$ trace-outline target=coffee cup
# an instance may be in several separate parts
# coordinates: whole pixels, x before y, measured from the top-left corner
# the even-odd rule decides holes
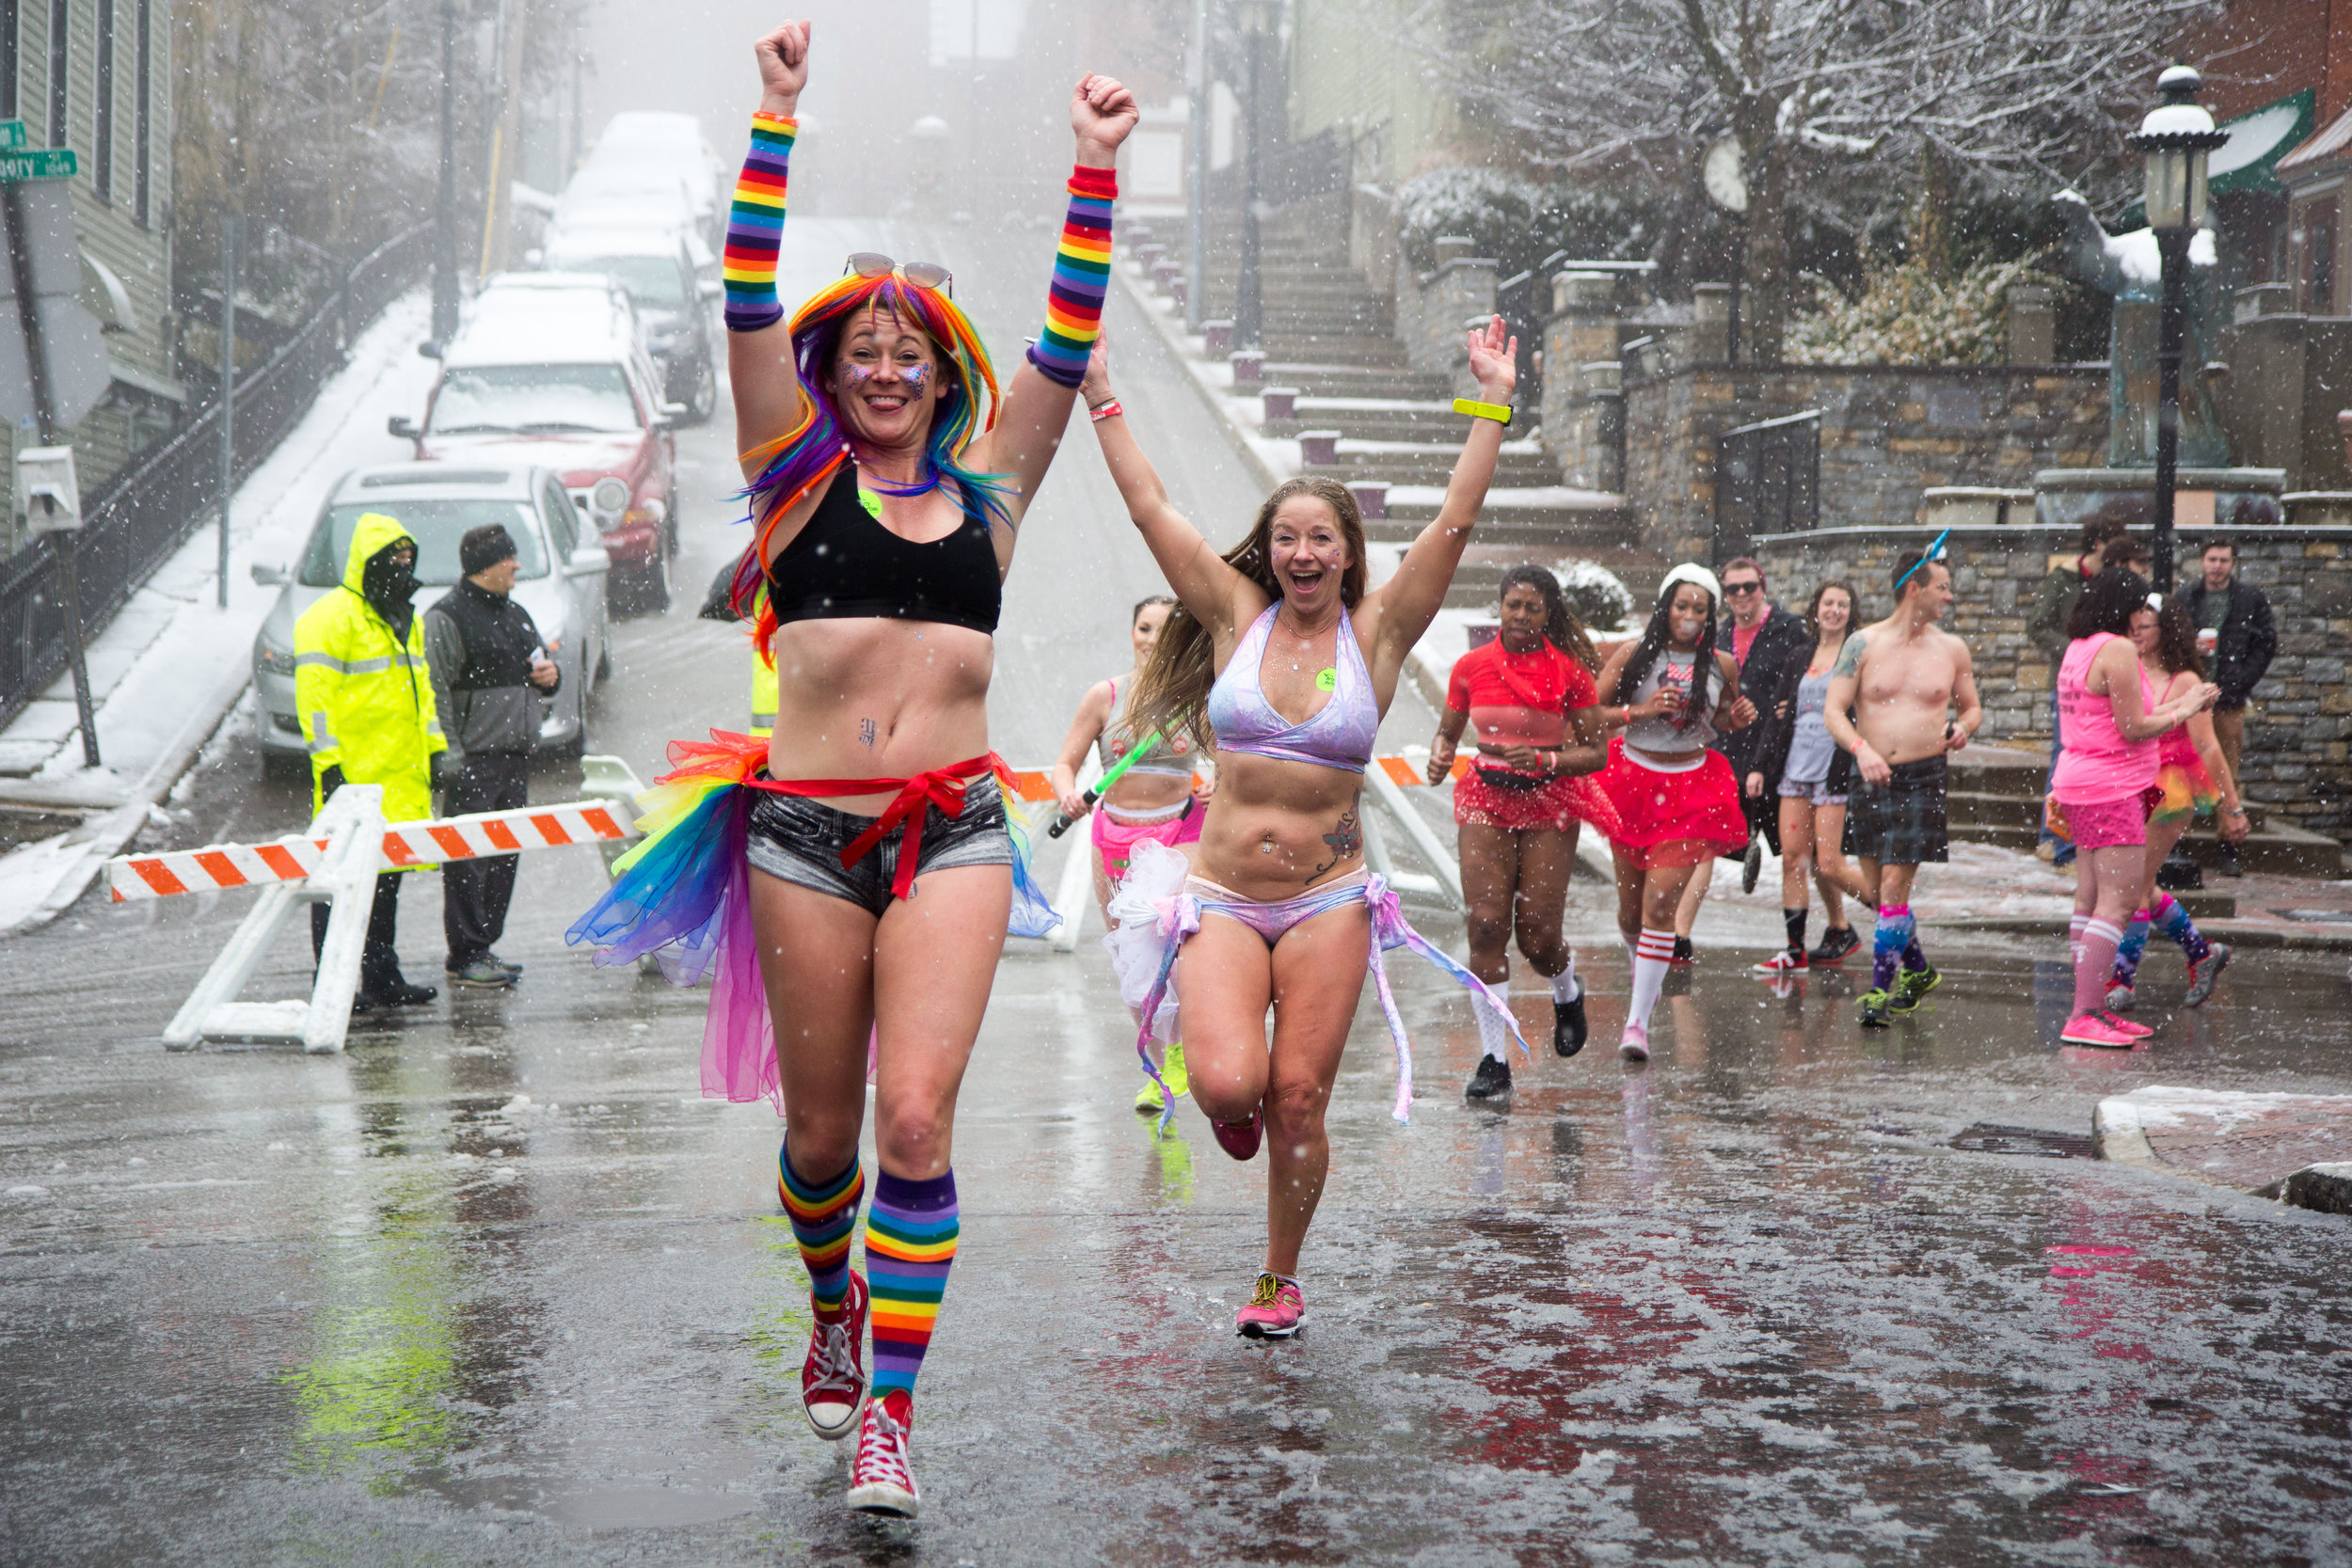
[[[2201,654],[2212,655],[2217,647],[2217,628],[2199,628],[2196,637],[2196,644]]]

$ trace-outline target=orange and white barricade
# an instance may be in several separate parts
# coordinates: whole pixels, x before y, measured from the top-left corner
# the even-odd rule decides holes
[[[306,832],[263,844],[213,846],[186,851],[116,857],[107,866],[111,896],[118,902],[258,886],[262,894],[163,1034],[167,1049],[187,1050],[207,1039],[299,1043],[313,1053],[341,1052],[347,1034],[375,877],[382,871],[528,850],[594,844],[604,851],[607,865],[634,840],[634,800],[640,787],[631,770],[618,757],[583,758],[587,800],[419,822],[385,823],[379,785],[346,785],[330,798]],[[250,1003],[238,1000],[296,908],[325,899],[333,903],[311,996],[306,1001]]]

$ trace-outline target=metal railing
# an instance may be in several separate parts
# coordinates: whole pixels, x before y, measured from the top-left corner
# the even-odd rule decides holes
[[[1714,563],[1745,554],[1754,537],[1813,530],[1819,523],[1820,410],[1812,410],[1725,431],[1716,441]]]
[[[217,399],[115,476],[86,506],[77,549],[84,637],[94,637],[167,559],[199,527],[216,519],[221,500]],[[425,272],[431,260],[431,227],[420,226],[392,238],[353,264],[340,285],[260,368],[239,378],[235,398],[233,482],[241,483],[259,467],[308,410],[325,381],[344,364],[350,337]],[[67,648],[64,607],[54,551],[33,546],[0,563],[0,725],[8,722],[65,667]]]

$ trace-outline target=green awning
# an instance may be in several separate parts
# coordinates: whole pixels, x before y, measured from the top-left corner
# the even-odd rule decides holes
[[[2281,190],[2272,172],[2278,158],[2309,138],[2315,124],[2315,89],[2307,88],[2224,122],[2218,128],[2230,133],[2230,140],[2208,156],[2209,189],[2217,193]]]
[[[2315,89],[2306,88],[2222,122],[2217,128],[2230,133],[2230,140],[2208,156],[2209,189],[2216,194],[2256,192],[2283,192],[2273,172],[2280,158],[2310,138],[2315,124]],[[2120,224],[2126,230],[2145,225],[2143,202],[2136,199],[2124,211]]]

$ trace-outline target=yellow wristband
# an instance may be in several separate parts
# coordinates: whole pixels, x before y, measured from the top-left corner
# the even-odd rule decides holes
[[[1455,413],[1490,420],[1508,427],[1512,421],[1515,410],[1509,405],[1486,403],[1466,398],[1455,398],[1451,405]]]

